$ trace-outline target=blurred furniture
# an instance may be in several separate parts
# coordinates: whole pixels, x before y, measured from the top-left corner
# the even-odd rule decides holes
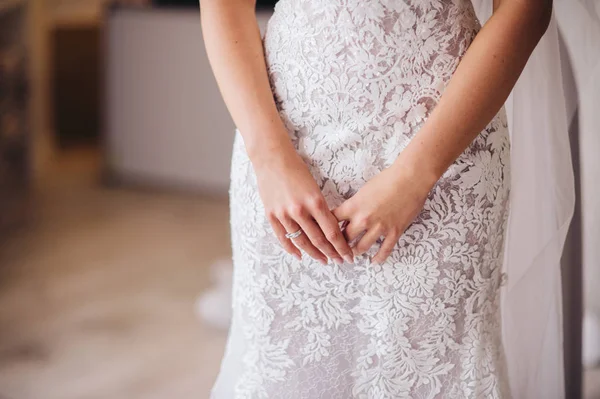
[[[114,8],[106,18],[106,126],[106,164],[109,175],[118,180],[138,184],[193,190],[226,195],[229,183],[230,158],[234,134],[234,125],[223,103],[205,53],[198,9],[136,9]],[[259,11],[257,15],[263,27],[272,12]]]
[[[50,89],[52,124],[55,145],[60,148],[66,148],[83,144],[96,144],[100,143],[101,105],[102,45],[104,9],[108,0],[47,0],[48,21],[47,36],[49,50],[49,74],[51,85]]]
[[[0,234],[5,232],[22,221],[25,215],[25,200],[29,179],[29,147],[30,137],[29,114],[29,93],[27,87],[29,78],[28,61],[28,44],[26,40],[26,35],[28,18],[28,3],[24,1],[13,1],[2,0],[0,4]]]
[[[56,143],[62,148],[83,144],[95,144],[99,142],[100,126],[100,97],[101,55],[100,40],[102,27],[98,21],[86,21],[85,23],[55,22],[51,34],[52,58],[52,100]]]

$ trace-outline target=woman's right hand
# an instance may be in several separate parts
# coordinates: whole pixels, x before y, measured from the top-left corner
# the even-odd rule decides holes
[[[304,161],[290,144],[273,148],[252,160],[258,183],[259,191],[269,221],[277,237],[286,251],[300,259],[302,255],[299,249],[304,250],[308,255],[324,264],[328,263],[327,256],[339,264],[343,263],[342,257],[349,263],[353,263],[353,253],[341,231],[338,221],[332,213],[322,193]],[[302,234],[296,238],[290,239],[286,237],[286,233],[292,233],[302,229]]]
[[[262,41],[253,3],[243,0],[213,1],[201,0],[201,23],[207,53],[221,92],[236,125],[243,134],[244,142],[259,181],[259,191],[272,226],[283,246],[289,253],[302,257],[298,247],[316,259],[326,263],[328,256],[334,260],[341,261],[343,255],[349,262],[353,260],[352,253],[334,217],[306,165],[295,150],[277,109],[269,80]],[[304,232],[292,241],[285,237],[286,232],[295,232],[301,228]]]

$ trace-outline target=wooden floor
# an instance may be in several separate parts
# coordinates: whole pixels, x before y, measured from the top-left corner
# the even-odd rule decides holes
[[[8,240],[3,238],[0,254],[0,399],[205,399],[217,373],[226,335],[203,326],[194,313],[194,300],[208,284],[207,269],[211,262],[230,253],[227,203],[190,196],[174,196],[96,187],[88,171],[93,170],[93,157],[84,154],[64,161],[38,195],[34,222],[25,230]]]
[[[79,153],[63,159],[36,197],[36,214],[31,224],[17,235],[0,243],[0,399],[205,399],[217,373],[225,341],[225,334],[203,326],[194,313],[194,302],[198,294],[208,286],[208,267],[213,261],[230,255],[229,227],[227,202],[192,197],[98,187],[94,176],[95,164],[93,154]],[[586,399],[600,398],[600,372],[594,371],[586,374]]]

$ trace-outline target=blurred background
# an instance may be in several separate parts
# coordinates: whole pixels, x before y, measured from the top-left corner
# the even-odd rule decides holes
[[[228,270],[230,259],[228,192],[230,155],[234,129],[211,74],[203,46],[197,0],[128,0],[110,4],[105,0],[0,0],[0,399],[179,399],[206,398],[217,374],[226,339]],[[571,311],[565,319],[569,349],[567,353],[569,398],[600,398],[600,372],[594,367],[597,359],[592,356],[588,370],[581,374],[581,299],[567,295]],[[257,17],[263,28],[272,11],[275,0],[259,2]],[[570,259],[580,258],[577,244],[568,248]],[[581,272],[574,277],[574,286],[581,287]]]

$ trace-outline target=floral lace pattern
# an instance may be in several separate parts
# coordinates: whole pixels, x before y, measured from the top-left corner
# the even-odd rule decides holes
[[[509,189],[509,141],[505,115],[502,110],[433,187],[421,213],[398,242],[392,254],[382,266],[369,264],[378,244],[352,264],[324,266],[306,256],[300,261],[284,252],[269,226],[257,189],[256,179],[239,131],[236,135],[231,176],[231,223],[235,270],[233,300],[234,318],[220,377],[213,391],[214,399],[262,399],[509,398],[500,334],[499,291]],[[278,3],[263,41],[274,96],[293,143],[319,184],[331,208],[337,206],[358,191],[365,182],[391,164],[423,124],[479,28],[469,0],[283,0]],[[227,385],[233,396],[220,394]]]

